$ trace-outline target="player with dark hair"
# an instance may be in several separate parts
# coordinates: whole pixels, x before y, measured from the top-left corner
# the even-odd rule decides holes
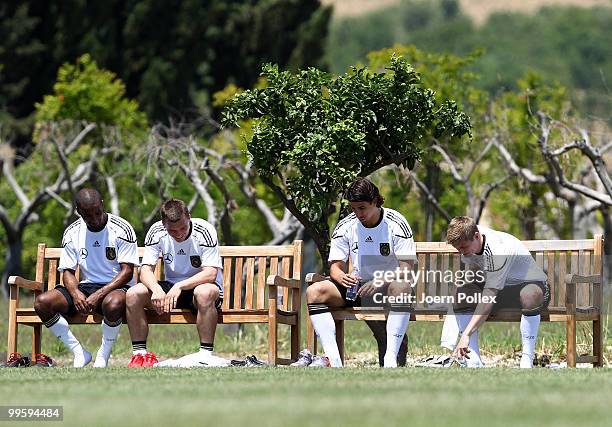
[[[97,312],[104,316],[102,323],[102,344],[96,355],[94,367],[106,367],[115,341],[118,335],[125,309],[126,294],[129,284],[133,279],[134,266],[138,264],[136,236],[132,226],[122,218],[105,212],[102,198],[99,192],[93,189],[81,189],[75,197],[76,210],[81,218],[68,226],[63,235],[62,248],[58,270],[62,273],[63,284],[36,297],[34,306],[35,310],[48,329],[61,340],[73,354],[73,367],[83,367],[91,361],[92,356],[73,335],[64,316]],[[75,274],[78,266],[80,273],[80,283]]]
[[[330,307],[359,306],[379,304],[383,297],[404,297],[403,301],[384,304],[390,309],[386,325],[387,338],[384,367],[396,367],[398,352],[408,326],[411,305],[408,296],[412,294],[411,283],[397,278],[390,280],[388,274],[383,278],[381,273],[390,272],[397,272],[399,268],[411,269],[416,259],[416,249],[412,232],[405,218],[398,212],[388,208],[383,208],[384,199],[375,185],[367,179],[356,179],[348,189],[346,195],[353,212],[338,223],[333,233],[329,257],[330,267],[330,279],[314,283],[307,289],[307,296],[309,315],[315,330],[322,344],[326,357],[317,359],[309,366],[324,366],[341,367],[342,363],[336,341],[335,323],[330,311]],[[353,267],[352,274],[348,273],[349,257]],[[356,295],[350,294],[359,286]]]

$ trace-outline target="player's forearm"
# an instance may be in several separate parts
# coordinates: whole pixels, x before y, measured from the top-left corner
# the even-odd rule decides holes
[[[333,262],[330,268],[330,275],[331,279],[338,283],[342,283],[342,279],[346,273],[345,270],[346,268],[345,263],[337,262]]]
[[[494,303],[488,302],[480,302],[476,307],[475,312],[463,333],[465,335],[469,336],[476,331],[485,322],[492,310]]]
[[[150,265],[142,265],[140,272],[140,280],[149,290],[153,291],[154,288],[159,285],[158,281]]]
[[[78,286],[79,282],[76,278],[74,271],[70,270],[64,270],[62,273],[63,284],[71,295],[78,290]]]
[[[199,285],[206,283],[215,283],[216,278],[218,269],[214,267],[204,267],[203,270],[191,277],[175,284],[175,286],[179,286],[183,290],[189,290],[194,288]]]
[[[114,279],[102,288],[101,287],[101,292],[105,295],[109,293],[114,290],[118,289],[124,286],[128,283],[133,279],[134,267],[132,264],[121,264],[121,270]]]

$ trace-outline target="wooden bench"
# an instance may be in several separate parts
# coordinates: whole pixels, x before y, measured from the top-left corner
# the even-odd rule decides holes
[[[295,241],[292,245],[280,246],[221,246],[220,251],[224,268],[223,273],[224,301],[217,321],[222,324],[237,323],[263,323],[268,325],[268,360],[270,364],[288,364],[297,359],[300,345],[300,320],[301,298],[300,290],[302,262],[302,241]],[[61,248],[48,248],[42,242],[38,246],[35,281],[28,280],[18,276],[11,276],[9,280],[10,287],[8,349],[7,357],[17,350],[18,325],[27,325],[32,327],[32,361],[37,353],[41,353],[41,339],[42,323],[32,307],[19,307],[19,288],[30,289],[37,295],[46,290],[52,289],[63,280],[57,270]],[[196,316],[186,309],[174,309],[170,313],[158,315],[153,310],[147,310],[147,317],[150,324],[195,324]],[[278,345],[277,330],[279,324],[289,325],[291,336],[291,359],[278,358]],[[97,314],[76,315],[67,319],[70,324],[99,324],[103,317]],[[156,275],[161,278],[162,263],[160,258],[156,270]],[[141,258],[145,248],[138,248]]]
[[[567,363],[569,367],[575,367],[576,363],[591,363],[595,366],[602,366],[602,299],[603,235],[596,235],[593,239],[581,240],[536,240],[524,242],[536,261],[546,272],[551,292],[551,299],[548,309],[543,311],[541,317],[542,321],[566,322]],[[450,270],[454,272],[463,269],[459,254],[452,246],[442,242],[417,242],[418,269],[424,270]],[[337,340],[341,356],[344,360],[344,320],[386,320],[387,310],[376,308],[355,308],[332,309],[332,314],[336,322],[337,332]],[[422,274],[416,286],[417,302],[423,296],[449,295],[457,287],[436,279],[426,282]],[[577,356],[576,345],[576,322],[592,322],[592,354]],[[419,304],[412,313],[411,320],[424,321],[443,321],[447,312],[446,308],[437,308]],[[486,321],[515,322],[520,321],[521,314],[520,310],[502,310],[489,317]],[[316,354],[317,346],[317,339],[309,318],[307,324],[307,345],[310,351]],[[311,273],[306,276],[306,286],[325,278],[315,273]]]

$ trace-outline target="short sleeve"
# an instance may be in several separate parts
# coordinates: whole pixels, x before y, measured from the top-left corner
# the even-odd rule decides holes
[[[330,251],[328,259],[329,262],[336,261],[342,261],[347,262],[349,257],[350,251],[350,245],[349,240],[345,233],[342,233],[338,226],[332,235]]]
[[[208,234],[205,244],[200,244],[201,252],[201,256],[202,266],[204,267],[208,266],[209,267],[222,268],[222,264],[220,255],[218,242],[216,230],[210,226],[207,230]]]
[[[118,251],[117,262],[122,263],[131,264],[137,266],[139,265],[139,260],[137,250],[137,242],[131,242],[121,239],[117,239],[117,247]]]
[[[65,270],[76,270],[78,263],[78,252],[72,240],[65,240],[62,247],[59,264],[58,271],[62,272]]]
[[[412,237],[406,238],[398,236],[394,236],[394,251],[396,256],[398,260],[403,261],[417,261],[416,250],[416,245]]]

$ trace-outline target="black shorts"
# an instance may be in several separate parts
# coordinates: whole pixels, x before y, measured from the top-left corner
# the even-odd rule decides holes
[[[546,281],[535,281],[533,282],[526,282],[514,285],[508,285],[498,292],[492,312],[493,313],[501,309],[522,309],[520,298],[520,293],[523,288],[528,285],[533,284],[537,285],[542,291],[544,297],[542,305],[535,310],[533,310],[533,314],[537,314],[549,305],[550,301],[550,288]],[[478,303],[465,301],[467,300],[465,297],[463,302],[458,302],[460,292],[471,297],[481,293],[483,289],[482,285],[474,284],[470,284],[458,288],[455,303],[453,307],[455,313],[473,313]]]
[[[194,303],[194,289],[184,290],[180,293],[176,304],[176,308],[185,309],[189,309],[195,314],[197,313],[197,309]],[[164,292],[167,294],[174,285],[175,284],[168,281],[158,281],[159,284]],[[223,298],[219,297],[215,302],[215,308],[220,312],[223,302]]]
[[[349,289],[343,286],[331,278],[329,280],[334,284],[340,293],[345,304],[344,307],[359,307],[382,308],[390,308],[389,304],[385,302],[376,301],[374,297],[375,294],[363,298],[359,296],[353,301],[346,300],[346,294]],[[385,296],[388,294],[388,285],[380,288],[377,292]],[[413,304],[408,304],[409,306],[405,307],[406,310],[410,310],[413,308]],[[414,288],[410,287],[411,295],[415,294]]]
[[[73,299],[66,287],[62,285],[57,285],[54,289],[58,290],[64,297],[68,303],[68,311],[66,314],[70,316],[75,315],[77,312]],[[80,291],[87,297],[106,285],[101,283],[79,283],[78,290]],[[102,300],[99,305],[95,308],[95,312],[101,315],[103,314],[101,308]],[[129,289],[128,285],[123,286],[123,287],[116,289],[125,292]]]

